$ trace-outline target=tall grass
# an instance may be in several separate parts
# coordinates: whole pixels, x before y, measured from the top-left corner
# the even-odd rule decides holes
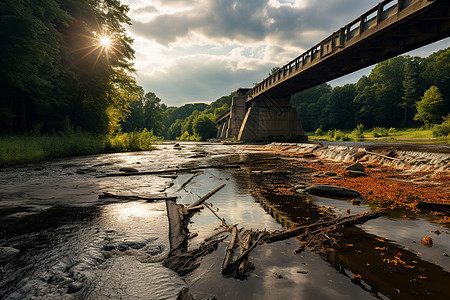
[[[155,140],[162,139],[153,135],[153,132],[145,129],[139,132],[123,133],[112,135],[96,135],[79,131],[73,131],[63,134],[44,135],[34,134],[22,136],[12,136],[0,137],[0,166],[9,166],[33,162],[50,160],[56,158],[89,155],[102,153],[134,151],[153,150],[152,144]]]

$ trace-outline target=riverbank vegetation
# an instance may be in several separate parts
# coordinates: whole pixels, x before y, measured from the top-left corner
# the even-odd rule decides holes
[[[113,134],[109,135],[89,133],[80,131],[74,131],[57,134],[46,134],[42,135],[37,131],[32,134],[17,136],[0,137],[0,167],[9,166],[33,162],[45,161],[47,160],[66,157],[118,152],[151,150],[155,148],[152,145],[154,141],[162,138],[154,136],[152,132],[145,129],[139,132],[123,133]]]
[[[440,125],[436,125],[432,128],[389,128],[379,127],[364,129],[364,126],[361,124],[353,130],[336,130],[336,129],[325,131],[320,128],[314,132],[307,132],[308,138],[311,140],[347,141],[387,142],[402,142],[431,143],[429,142],[445,143],[449,143],[448,133],[449,128],[448,123],[445,122]]]

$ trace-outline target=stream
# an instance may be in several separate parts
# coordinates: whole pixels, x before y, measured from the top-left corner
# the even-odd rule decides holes
[[[385,215],[361,225],[346,228],[339,247],[323,256],[307,250],[295,255],[299,242],[296,238],[256,247],[249,259],[256,267],[246,280],[237,280],[233,277],[222,277],[219,270],[230,238],[221,243],[216,251],[199,259],[200,266],[183,278],[161,264],[169,251],[168,222],[165,202],[127,201],[110,198],[99,199],[98,195],[107,192],[120,195],[152,195],[164,193],[179,196],[177,203],[190,204],[223,183],[225,187],[207,201],[228,224],[238,224],[240,228],[274,231],[293,227],[302,223],[320,220],[324,209],[344,216],[349,208],[353,214],[374,210],[374,204],[363,200],[358,207],[344,200],[292,193],[292,186],[309,181],[311,171],[298,160],[283,158],[274,159],[274,154],[249,150],[243,145],[226,145],[202,143],[182,143],[181,149],[174,148],[172,143],[162,143],[157,151],[109,154],[63,159],[54,161],[0,169],[0,299],[175,299],[182,288],[188,287],[195,299],[204,299],[213,295],[221,299],[450,299],[450,227],[434,222],[438,217],[429,212],[416,213],[399,209],[387,211]],[[122,167],[133,167],[141,172],[175,168],[232,163],[241,163],[241,168],[205,169],[183,189],[178,188],[193,174],[180,172],[178,176],[152,175],[96,178],[100,174],[116,172]],[[199,234],[188,242],[193,249],[220,227],[220,221],[205,209],[192,217],[188,231]],[[424,236],[433,237],[434,245],[428,248],[420,243]]]

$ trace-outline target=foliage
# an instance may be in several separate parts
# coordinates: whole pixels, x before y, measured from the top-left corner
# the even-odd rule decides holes
[[[350,139],[350,137],[346,134],[340,130],[333,129],[328,131],[327,136],[331,139],[329,140],[340,141],[349,141]]]
[[[321,136],[325,135],[325,133],[322,127],[320,127],[315,131],[315,135],[320,136]]]
[[[7,166],[73,156],[89,155],[107,152],[116,152],[146,150],[153,150],[152,143],[159,138],[153,135],[151,131],[144,130],[140,132],[110,135],[99,135],[72,129],[65,133],[39,135],[39,126],[36,126],[33,134],[18,136],[0,137],[0,166]]]
[[[375,127],[374,129],[373,127],[372,133],[373,137],[385,137],[389,135],[388,130],[386,128],[382,127]]]
[[[433,124],[440,119],[443,106],[443,97],[439,90],[436,86],[431,86],[425,93],[421,101],[416,102],[417,113],[413,119],[423,121],[426,126]]]
[[[358,138],[364,138],[364,125],[362,124],[358,124],[356,128],[352,131],[352,135],[353,135]]]
[[[194,134],[201,137],[201,140],[206,140],[209,138],[215,138],[217,134],[217,125],[214,119],[213,120],[213,115],[207,116],[209,115],[199,115],[193,122],[193,130]]]
[[[438,137],[442,137],[440,136],[446,137],[450,135],[450,114],[445,117],[443,117],[443,122],[434,126],[432,132],[433,132],[433,136]]]
[[[177,140],[192,141],[198,141],[202,140],[202,137],[197,135],[198,134],[192,134],[192,135],[187,131],[185,131],[181,136],[176,138]]]
[[[128,7],[115,0],[92,1],[88,0],[55,0],[25,1],[5,0],[0,3],[0,21],[2,28],[0,35],[3,44],[8,46],[0,49],[0,124],[0,134],[27,133],[35,124],[40,123],[44,132],[61,129],[66,118],[79,127],[92,132],[105,132],[109,129],[116,128],[117,122],[128,113],[128,101],[138,88],[131,74],[134,52],[131,46],[132,40],[126,34],[124,25],[131,24],[127,15]],[[113,47],[106,49],[100,45],[99,36],[109,36]]]

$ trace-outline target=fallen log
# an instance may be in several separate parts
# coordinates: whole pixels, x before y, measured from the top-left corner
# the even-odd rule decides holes
[[[216,188],[204,196],[202,197],[198,200],[190,205],[188,206],[191,207],[197,206],[203,204],[203,202],[210,198],[210,197],[224,187],[227,184],[222,184],[222,185]]]
[[[208,203],[204,202],[203,205],[204,205],[218,218],[221,222],[224,228],[228,229],[230,228],[227,224],[225,220],[226,219],[221,218],[211,207]]]
[[[227,268],[230,263],[231,260],[234,253],[234,249],[237,239],[237,229],[238,228],[234,227],[232,229],[232,237],[230,242],[226,250],[226,253],[224,259],[222,263],[222,268],[221,266],[222,273]]]
[[[234,273],[232,272],[236,272],[236,270],[239,265],[249,254],[259,243],[267,233],[263,232],[259,233],[258,237],[254,243],[240,255],[237,259],[230,263],[224,268],[223,267],[221,273],[224,275],[228,275]]]
[[[240,279],[244,279],[246,278],[245,274],[255,268],[254,267],[253,264],[248,261],[248,256],[246,256],[240,263],[237,269],[236,278]],[[245,251],[251,247],[253,241],[254,233],[252,230],[248,230],[243,234],[242,241],[243,246],[241,246],[240,253],[240,255],[243,255]]]
[[[384,155],[378,153],[372,152],[366,150],[365,152],[368,154],[369,154],[385,158],[392,160],[400,160],[401,162],[401,159],[397,158]]]
[[[194,174],[188,179],[183,183],[177,191],[180,191],[182,189],[191,181],[196,177],[199,175],[200,175],[200,173],[196,173]]]
[[[362,223],[368,220],[379,217],[384,213],[380,212],[370,212],[368,213],[363,213],[356,215],[344,217],[337,218],[325,221],[321,221],[301,226],[291,229],[280,232],[276,232],[271,234],[264,237],[264,242],[270,243],[278,241],[287,239],[298,236],[307,230],[305,229],[314,230],[320,227],[324,227],[334,225],[338,226],[339,225],[349,226],[358,223]]]
[[[205,239],[204,241],[206,242],[214,238],[223,233],[228,232],[231,230],[229,229],[236,226],[236,224],[235,224],[228,228],[225,228],[210,236],[206,238]]]
[[[126,195],[116,195],[111,193],[105,192],[102,193],[104,194],[98,195],[99,200],[100,199],[109,198],[113,198],[123,200],[145,200],[148,202],[158,201],[163,200],[167,200],[174,201],[179,197],[175,196],[168,196],[162,195],[148,196],[142,197],[144,196]]]
[[[196,170],[204,169],[217,168],[221,169],[222,168],[238,168],[241,166],[235,165],[231,165],[225,164],[227,165],[214,165],[200,166],[194,167],[178,168],[174,168],[162,170],[150,171],[140,172],[118,173],[108,173],[95,176],[95,178],[111,177],[128,176],[152,175],[158,174],[171,173],[186,172]]]
[[[200,206],[189,207],[186,209],[187,213],[194,212],[196,212],[204,208],[202,205],[198,205]]]

